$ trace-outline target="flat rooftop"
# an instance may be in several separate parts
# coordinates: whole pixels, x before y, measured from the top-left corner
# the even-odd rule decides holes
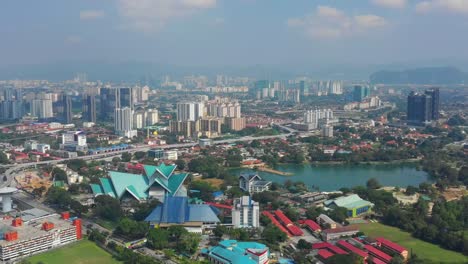
[[[13,241],[0,240],[0,247],[26,240],[45,235],[49,233],[53,232],[58,229],[66,229],[73,226],[72,221],[70,220],[63,220],[60,215],[56,214],[51,214],[45,211],[35,208],[27,210],[21,212],[23,221],[23,225],[18,227],[12,226],[12,222],[14,218],[10,217],[2,216],[0,219],[0,233],[4,233],[12,231],[17,231],[18,235],[18,239]],[[49,222],[54,224],[54,228],[48,231],[42,229],[42,224],[45,222]]]

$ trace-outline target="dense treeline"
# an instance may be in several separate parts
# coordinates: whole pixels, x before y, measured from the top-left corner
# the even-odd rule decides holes
[[[465,197],[458,201],[447,202],[442,200],[436,201],[430,214],[428,202],[421,199],[414,205],[409,207],[393,206],[384,212],[382,221],[386,224],[398,227],[406,231],[411,232],[414,236],[426,241],[436,244],[440,244],[444,248],[461,252],[468,255],[468,238],[465,233],[468,228],[468,197]]]

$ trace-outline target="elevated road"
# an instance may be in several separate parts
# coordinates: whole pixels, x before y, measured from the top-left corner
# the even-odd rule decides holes
[[[5,170],[6,181],[0,180],[0,187],[10,186],[12,183],[14,175],[20,171],[30,167],[34,167],[40,165],[56,164],[71,160],[96,160],[103,159],[120,155],[124,153],[132,153],[140,151],[147,151],[151,149],[170,149],[187,148],[192,147],[198,145],[198,143],[182,143],[178,144],[174,144],[158,146],[150,145],[140,145],[133,148],[117,151],[105,153],[91,155],[81,156],[74,158],[67,158],[56,160],[51,160],[35,162],[31,162],[18,164],[10,164],[0,165],[0,168],[7,168],[6,172]],[[214,141],[213,140],[213,144],[217,145],[222,144],[229,144],[237,142],[243,142],[255,140],[261,140],[279,138],[285,138],[291,135],[293,130],[284,126],[285,131],[286,130],[290,132],[286,134],[267,136],[261,136],[259,137],[247,136],[239,138]]]

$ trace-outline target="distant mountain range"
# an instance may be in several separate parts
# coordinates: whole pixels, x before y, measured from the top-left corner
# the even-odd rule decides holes
[[[468,73],[462,71],[456,68],[452,67],[430,67],[426,68],[418,68],[409,70],[399,71],[379,71],[372,74],[369,79],[371,83],[378,84],[430,84],[437,85],[446,84],[451,85],[468,83]]]

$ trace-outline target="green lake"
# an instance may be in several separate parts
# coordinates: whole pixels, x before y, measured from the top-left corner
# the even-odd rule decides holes
[[[292,173],[292,176],[283,176],[265,172],[257,171],[263,179],[275,182],[282,183],[287,180],[296,181],[302,181],[310,187],[317,186],[320,191],[332,191],[337,190],[343,187],[365,186],[367,181],[371,178],[376,178],[382,186],[394,186],[405,187],[409,185],[417,186],[421,183],[426,181],[430,178],[427,173],[417,169],[416,164],[406,163],[392,163],[388,164],[374,164],[370,165],[366,164],[357,165],[335,164],[323,164],[317,165],[313,164],[295,165],[290,164],[286,165],[278,165],[275,169],[280,171]],[[235,169],[230,171],[238,175],[242,172],[251,172],[254,170],[246,169]]]

